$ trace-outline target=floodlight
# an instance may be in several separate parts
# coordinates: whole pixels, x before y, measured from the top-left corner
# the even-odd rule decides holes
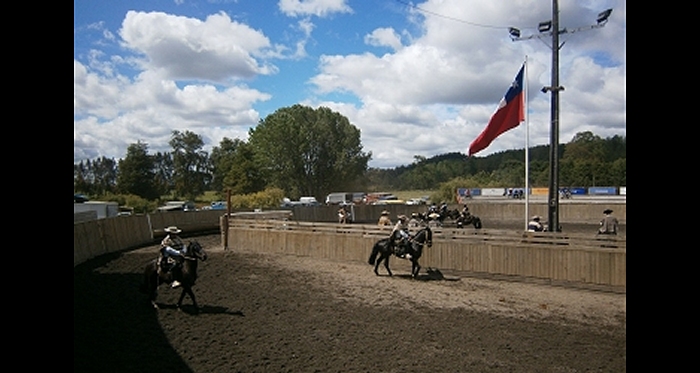
[[[512,27],[509,27],[509,33],[511,37],[515,38],[519,38],[521,34],[520,30],[516,28]]]
[[[599,24],[606,22],[611,14],[613,9],[611,8],[612,9],[608,9],[598,14],[597,21],[598,25]]]
[[[540,22],[538,26],[538,31],[541,32],[546,32],[550,30],[552,26],[552,21],[550,20],[551,21]]]

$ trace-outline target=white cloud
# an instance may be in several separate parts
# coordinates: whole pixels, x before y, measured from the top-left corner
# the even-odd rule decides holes
[[[365,43],[369,45],[376,46],[386,46],[390,47],[396,51],[402,48],[401,39],[398,33],[397,34],[393,28],[379,28],[374,30],[371,34],[365,36]]]
[[[191,130],[203,136],[208,147],[216,146],[223,137],[247,139],[247,130],[257,124],[261,115],[253,108],[259,103],[284,97],[281,101],[328,107],[344,115],[361,130],[364,150],[373,152],[372,167],[394,167],[411,163],[414,155],[432,156],[449,152],[466,152],[470,142],[482,131],[527,54],[528,60],[530,145],[543,145],[549,143],[550,97],[538,90],[551,82],[551,52],[545,39],[513,42],[508,38],[507,26],[520,27],[524,34],[536,32],[537,23],[551,18],[551,3],[535,0],[424,0],[417,8],[402,7],[401,20],[372,23],[361,29],[367,13],[355,14],[346,1],[336,0],[320,1],[280,0],[276,7],[294,23],[261,24],[255,28],[220,11],[201,19],[158,12],[127,12],[117,33],[110,32],[103,22],[91,21],[76,27],[76,57],[74,61],[74,161],[100,156],[121,157],[131,142],[149,142],[151,151],[167,151],[172,130]],[[605,27],[563,36],[565,44],[560,53],[560,82],[567,90],[561,93],[561,142],[569,141],[576,132],[589,130],[603,137],[625,132],[625,12],[623,0],[604,0],[593,2],[561,2],[562,27],[579,27],[594,22],[597,12],[614,6],[613,16]],[[525,129],[521,126],[502,135],[478,156],[524,146]],[[100,36],[88,48],[77,43],[88,36]],[[339,43],[328,53],[325,37]],[[310,72],[308,86],[296,86]],[[291,29],[301,37],[294,40],[286,33]],[[347,14],[342,20],[328,19],[335,14]],[[291,85],[287,75],[295,75]],[[310,22],[312,17],[326,18]]]
[[[313,15],[319,17],[324,17],[336,13],[352,13],[352,9],[346,4],[346,0],[280,0],[278,4],[280,10],[288,16],[302,16]]]
[[[230,19],[224,12],[208,16],[205,21],[157,12],[149,13],[130,11],[126,15],[120,33],[126,47],[145,55],[144,69],[160,71],[164,77],[172,79],[205,79],[215,82],[225,82],[232,79],[250,78],[260,74],[272,74],[278,71],[276,67],[259,62],[255,57],[264,55],[272,47],[268,38],[260,32]]]
[[[537,32],[524,27],[532,27],[551,16],[550,4],[539,1],[502,2],[430,0],[419,5],[424,22],[423,34],[411,36],[409,44],[381,56],[368,53],[322,56],[319,65],[320,72],[309,81],[322,93],[344,92],[357,96],[361,103],[351,116],[362,130],[364,146],[374,152],[372,165],[380,167],[411,163],[414,154],[432,155],[455,151],[466,153],[467,146],[483,129],[527,55],[529,63],[530,105],[530,145],[544,145],[549,143],[550,97],[539,92],[540,88],[551,83],[551,51],[542,40],[511,42],[506,27],[512,25],[522,27],[524,32]],[[624,21],[611,20],[605,28],[587,31],[590,36],[579,38],[584,32],[566,36],[567,43],[560,54],[560,84],[567,88],[560,96],[560,139],[567,143],[577,132],[589,130],[602,136],[618,133],[625,128],[624,34],[596,33],[602,30],[619,30]],[[521,126],[501,136],[479,156],[487,155],[493,152],[524,147],[525,128]],[[562,21],[561,25],[576,27],[594,23],[597,12],[577,4],[568,4],[562,10],[573,14]],[[375,29],[364,41],[376,46],[398,45],[398,36],[391,28]]]

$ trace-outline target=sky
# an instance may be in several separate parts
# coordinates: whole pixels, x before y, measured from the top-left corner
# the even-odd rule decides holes
[[[525,60],[526,64],[527,119],[523,124],[499,136],[490,146],[475,155],[479,157],[508,150],[550,144],[551,96],[539,90],[552,84],[552,37],[538,32],[538,24],[552,19],[552,2],[539,0],[197,0],[74,0],[74,163],[100,157],[122,159],[129,145],[146,142],[150,154],[172,151],[169,142],[173,131],[190,131],[201,136],[209,153],[223,138],[247,140],[249,130],[278,109],[298,104],[316,108],[324,106],[347,117],[361,132],[362,151],[371,153],[370,168],[391,168],[412,164],[418,156],[427,158],[453,152],[467,153],[469,144],[482,132]],[[559,143],[567,143],[579,132],[589,131],[603,138],[626,135],[626,5],[624,0],[559,0],[560,28],[570,32],[560,34],[559,62],[560,104]],[[610,8],[614,10],[604,27],[592,28],[599,13]],[[536,36],[527,40],[511,41],[509,27],[521,29],[521,37]]]

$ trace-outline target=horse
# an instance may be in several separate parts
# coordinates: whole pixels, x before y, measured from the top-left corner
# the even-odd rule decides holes
[[[482,228],[482,224],[481,220],[478,216],[470,214],[466,216],[462,214],[461,213],[459,217],[457,217],[456,221],[458,228],[462,228],[466,225],[472,224],[473,225],[475,229],[480,229]]]
[[[147,264],[144,269],[144,281],[139,290],[148,295],[150,301],[154,308],[159,308],[155,301],[158,287],[163,283],[170,284],[175,280],[177,280],[181,283],[182,291],[177,304],[178,310],[181,306],[184,298],[187,293],[194,304],[195,309],[199,309],[192,287],[194,286],[197,278],[197,272],[198,260],[206,261],[208,255],[202,248],[198,241],[195,240],[186,245],[183,251],[182,278],[174,280],[172,272],[163,272],[158,262],[158,258],[154,259]]]
[[[411,278],[416,279],[421,267],[417,261],[421,257],[424,246],[432,247],[432,230],[428,227],[424,227],[416,233],[406,248],[406,256],[412,263]],[[369,258],[368,263],[374,266],[374,273],[379,277],[378,267],[383,260],[384,264],[389,276],[393,275],[389,267],[389,257],[394,253],[390,247],[390,238],[384,238],[375,243]],[[377,260],[377,255],[380,258]]]

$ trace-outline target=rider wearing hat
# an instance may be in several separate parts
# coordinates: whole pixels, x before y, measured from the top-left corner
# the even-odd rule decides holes
[[[540,222],[541,217],[537,215],[536,215],[531,218],[531,220],[528,224],[528,232],[540,232],[544,230],[543,226]]]
[[[173,275],[173,278],[182,278],[182,273],[181,262],[184,257],[183,248],[184,250],[184,242],[179,236],[181,230],[175,226],[170,226],[164,229],[167,234],[165,238],[161,241],[161,247],[160,251],[161,255],[159,263],[165,272],[171,271]],[[181,286],[181,282],[174,280],[171,286],[174,288]]]
[[[378,222],[378,225],[381,226],[385,226],[389,225],[390,226],[392,224],[390,219],[389,216],[389,211],[385,210],[383,210],[381,214],[381,216]]]
[[[600,227],[597,234],[609,234],[616,235],[617,233],[618,222],[617,218],[611,215],[613,210],[609,209],[605,209],[603,213],[604,213],[604,218],[600,222]]]
[[[412,239],[408,232],[407,219],[406,215],[398,215],[397,218],[398,220],[392,231],[390,235],[390,241],[389,241],[397,256],[403,258],[411,254],[406,254],[405,251],[406,246],[411,239]],[[397,244],[396,240],[400,241]]]

